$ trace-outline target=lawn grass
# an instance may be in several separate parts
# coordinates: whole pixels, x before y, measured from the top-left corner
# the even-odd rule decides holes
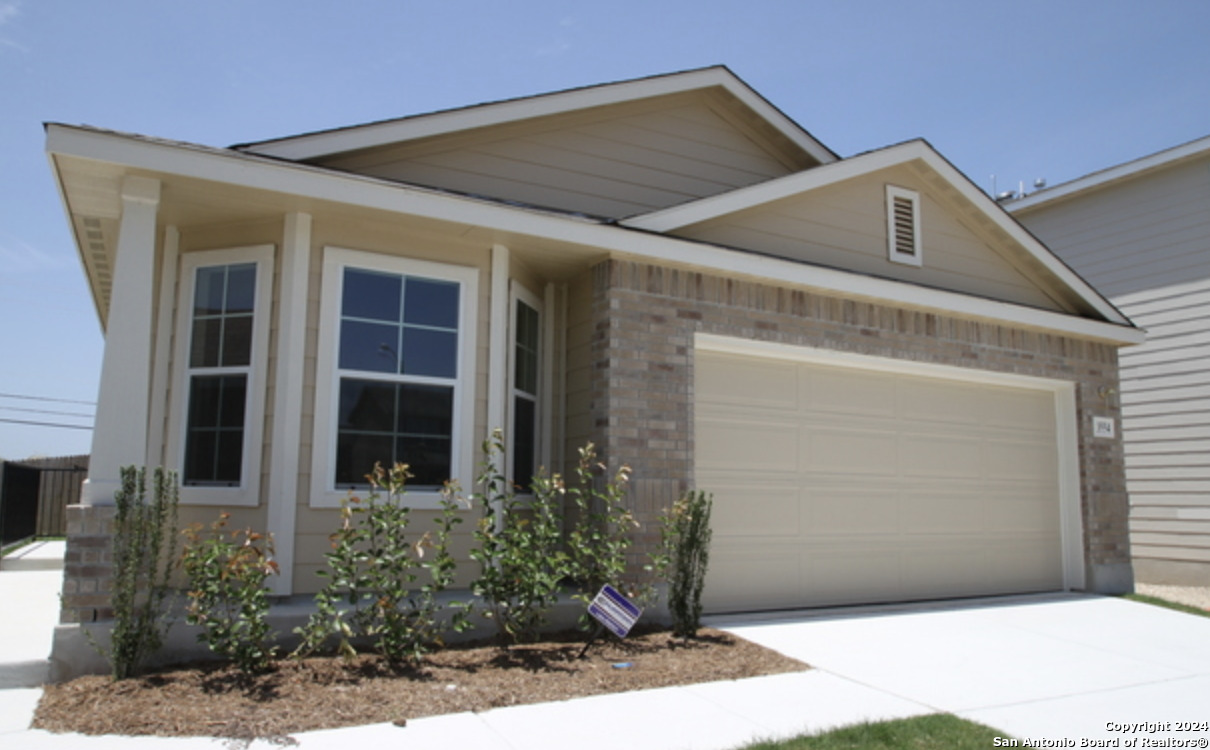
[[[856,725],[813,736],[802,736],[783,741],[768,741],[746,746],[741,750],[898,750],[906,748],[913,750],[983,750],[994,746],[994,738],[1006,736],[1001,731],[959,718],[950,714],[934,714],[906,719]]]
[[[1139,594],[1127,594],[1123,598],[1138,602],[1167,608],[1191,614],[1198,615],[1205,617],[1210,617],[1210,610],[1207,610],[1171,601],[1156,597]]]

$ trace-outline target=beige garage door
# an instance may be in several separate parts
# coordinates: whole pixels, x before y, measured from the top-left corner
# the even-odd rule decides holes
[[[695,360],[695,449],[697,486],[714,493],[714,541],[705,597],[707,611],[717,612],[898,601],[1060,589],[1063,585],[1054,396],[1051,391],[1004,387],[867,369],[698,351]]]

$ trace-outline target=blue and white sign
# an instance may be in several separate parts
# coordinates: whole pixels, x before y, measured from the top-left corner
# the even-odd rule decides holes
[[[590,604],[588,608],[589,614],[618,637],[623,639],[641,615],[642,609],[638,607],[610,585],[604,585],[598,594]]]

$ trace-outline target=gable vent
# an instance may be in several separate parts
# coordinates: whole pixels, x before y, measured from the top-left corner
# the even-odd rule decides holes
[[[922,265],[921,250],[919,195],[913,191],[887,185],[888,252],[889,261],[918,266]]]

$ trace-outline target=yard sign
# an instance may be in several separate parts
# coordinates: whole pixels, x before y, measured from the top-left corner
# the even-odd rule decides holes
[[[588,607],[589,614],[618,637],[623,639],[641,615],[642,610],[611,586],[606,583]]]

